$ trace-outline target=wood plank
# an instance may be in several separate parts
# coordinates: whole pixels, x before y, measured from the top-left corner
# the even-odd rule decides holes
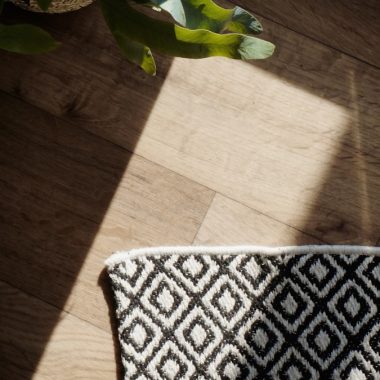
[[[170,74],[136,148],[136,152],[291,226],[331,243],[376,243],[380,234],[378,193],[380,189],[379,170],[379,115],[378,73],[370,69],[360,72],[362,67],[343,57],[340,64],[326,78],[321,71],[312,75],[309,82],[314,89],[294,86],[247,65],[242,67],[229,78],[223,76],[227,63],[211,68],[207,62],[194,63],[175,61]],[[205,78],[210,70],[220,74],[212,83]],[[184,80],[182,73],[194,70],[194,75],[189,74]],[[165,103],[170,114],[166,115],[163,109]],[[201,72],[206,85],[199,81]],[[229,73],[236,68],[230,64]],[[344,80],[337,70],[347,76]],[[176,99],[171,95],[175,87]]]
[[[212,203],[194,241],[198,245],[248,245],[280,246],[291,245],[316,244],[324,243],[315,238],[275,220],[226,197],[216,194]]]
[[[1,281],[0,283],[0,378],[16,380],[21,379],[94,379],[117,378],[117,367],[112,336],[108,333],[85,322],[48,304],[26,294]],[[47,328],[51,324],[55,325],[54,332]]]
[[[114,251],[140,246],[175,244],[188,244],[192,242],[214,194],[212,191],[181,176],[135,155],[70,123],[58,120],[53,116],[9,96],[0,93],[0,147],[0,279],[70,313],[90,322],[106,331],[110,330],[108,311],[104,293],[108,287],[102,274],[104,260]],[[55,321],[52,316],[45,321],[46,339],[60,316],[57,311]]]
[[[1,93],[0,149],[0,278],[38,296],[59,308],[50,310],[39,339],[25,359],[28,373],[35,367],[63,309],[109,332],[110,327],[104,293],[103,259],[113,250],[145,245],[186,244],[191,243],[216,190],[240,202],[236,204],[218,195],[195,241],[232,244],[236,239],[259,243],[255,225],[262,234],[263,244],[271,244],[268,229],[277,231],[275,244],[291,244],[285,239],[301,239],[295,231],[299,229],[330,243],[376,243],[380,235],[379,174],[379,71],[266,20],[267,37],[278,45],[276,56],[265,62],[252,64],[213,59],[200,62],[159,58],[159,74],[151,79],[123,60],[101,18],[97,6],[62,16],[24,15],[47,26],[65,43],[57,53],[31,57],[18,56],[0,52],[0,89],[20,98],[48,112],[41,112]],[[52,356],[40,378],[60,378],[56,371],[66,367],[63,353],[53,344]],[[115,144],[134,151],[180,174],[175,173],[138,156],[133,156]],[[246,225],[237,230],[234,224],[242,218]],[[66,331],[81,331],[69,326]],[[33,304],[30,310],[41,310]],[[15,357],[22,355],[17,347]]]
[[[331,47],[379,67],[380,63],[380,51],[378,47],[380,40],[380,25],[379,21],[380,9],[380,3],[376,0],[353,1],[349,0],[337,0],[333,1],[325,0],[314,1],[310,0],[232,0],[232,2],[243,7],[268,19],[279,23],[286,27],[325,44]],[[266,24],[264,19],[264,30]]]
[[[110,133],[117,129],[123,129],[129,136],[130,147],[132,148],[147,118],[170,67],[171,59],[155,55],[158,67],[157,77],[148,76],[135,65],[130,63],[123,58],[105,22],[97,3],[78,11],[57,15],[51,15],[23,12],[11,4],[6,4],[2,17],[8,21],[35,23],[50,31],[63,45],[53,53],[31,56],[19,55],[0,51],[1,83],[1,89],[17,96],[57,116],[64,116],[73,121],[78,121],[81,126],[96,127],[102,129],[106,126]]]
[[[221,59],[198,61],[175,60],[168,74],[162,72],[153,80],[127,72],[102,23],[96,7],[90,7],[81,14],[62,16],[54,27],[52,19],[42,19],[65,38],[66,43],[57,54],[28,58],[5,54],[1,64],[0,88],[14,94],[62,118],[75,121],[77,125],[135,151],[139,154],[280,221],[329,242],[375,243],[379,238],[378,197],[379,184],[378,167],[380,129],[376,128],[379,118],[379,71],[367,65],[271,22],[266,21],[267,37],[277,43],[278,49],[273,59],[253,64],[239,63]],[[71,27],[66,33],[62,24],[66,21],[79,28],[77,35]],[[94,24],[98,26],[95,38],[90,33]],[[78,46],[86,45],[84,53]],[[149,110],[144,104],[150,101]]]

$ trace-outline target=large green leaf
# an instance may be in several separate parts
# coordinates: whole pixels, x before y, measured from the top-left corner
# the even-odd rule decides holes
[[[214,56],[222,56],[237,59],[262,59],[271,56],[274,50],[274,45],[269,42],[250,36],[235,33],[225,34],[219,34],[202,29],[192,30],[170,23],[153,19],[139,12],[133,8],[124,0],[101,0],[102,11],[107,22],[113,34],[119,36],[123,36],[129,40],[135,41],[154,50],[168,55],[189,58],[204,58]]]
[[[132,62],[140,66],[143,70],[149,74],[154,75],[156,74],[156,67],[154,59],[150,49],[146,46],[130,39],[124,35],[115,31],[113,34],[121,50],[126,57]]]
[[[149,0],[149,3],[161,8],[171,14],[175,21],[189,29],[205,29],[216,32],[227,30],[238,33],[250,33],[257,34],[261,33],[263,29],[259,21],[251,14],[238,6],[232,9],[226,9],[218,5],[211,0]],[[143,4],[146,0],[134,0]]]
[[[52,1],[53,0],[37,0],[37,3],[41,9],[41,10],[46,11],[47,11]]]
[[[0,49],[18,53],[30,54],[47,52],[55,49],[59,44],[53,39],[49,33],[38,27],[29,24],[11,25],[6,25],[0,24]]]

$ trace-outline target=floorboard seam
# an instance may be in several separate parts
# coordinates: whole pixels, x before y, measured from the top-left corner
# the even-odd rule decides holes
[[[33,298],[57,310],[61,313],[71,316],[78,320],[83,322],[111,336],[113,335],[111,332],[98,326],[93,323],[89,321],[84,319],[76,314],[72,313],[64,308],[62,309],[60,308],[56,305],[50,302],[45,300],[39,296],[38,296],[16,286],[3,279],[0,278],[0,282],[1,282],[12,288],[13,288],[29,297]],[[57,321],[53,328],[58,324],[60,320],[59,316],[58,315]]]
[[[101,140],[103,140],[112,145],[131,154],[141,158],[155,165],[190,181],[203,187],[203,188],[213,192],[215,198],[215,194],[217,193],[254,211],[275,221],[291,228],[299,232],[309,236],[326,244],[328,243],[317,237],[307,232],[301,230],[280,220],[246,204],[244,201],[237,200],[226,194],[225,193],[212,188],[202,183],[176,171],[145,156],[130,150],[117,143],[88,130],[78,125],[81,130]],[[35,105],[29,103],[13,94],[9,94],[3,90],[0,90],[1,92],[18,100],[40,111],[48,114],[53,116],[59,120],[74,125],[76,125],[72,122],[52,114],[49,112]],[[206,213],[207,215],[208,208]],[[195,240],[196,234],[194,238]]]
[[[195,239],[196,239],[201,228],[209,212],[210,208],[211,208],[214,201],[215,197],[217,193],[214,189],[214,193],[209,203],[208,207],[205,212],[199,225],[197,229],[191,242],[192,246],[194,243]]]
[[[380,69],[380,66],[377,66],[361,58],[355,56],[347,52],[335,47],[328,45],[328,44],[302,32],[296,30],[282,23],[260,13],[249,7],[248,9],[245,5],[245,8],[256,16],[258,16],[265,20],[267,20],[271,22],[287,29],[292,32],[322,45],[330,49],[334,50],[351,58],[369,66],[378,70]],[[232,0],[231,3],[236,6],[240,6]],[[265,21],[264,24],[265,27]]]

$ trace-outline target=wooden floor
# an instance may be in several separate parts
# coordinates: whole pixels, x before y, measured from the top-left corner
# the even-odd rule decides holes
[[[270,60],[252,63],[235,62],[218,58],[199,61],[158,58],[158,76],[152,79],[123,60],[95,5],[74,13],[58,16],[36,15],[32,18],[49,29],[64,44],[56,53],[32,57],[0,53],[0,379],[120,379],[120,366],[112,319],[109,313],[110,294],[102,263],[114,250],[144,246],[190,244],[242,244],[287,245],[313,243],[380,244],[380,23],[380,3],[376,0],[353,1],[301,0],[238,0],[237,2],[259,15],[266,29],[265,36],[277,45],[276,53]],[[6,16],[26,18],[32,17],[7,5]]]

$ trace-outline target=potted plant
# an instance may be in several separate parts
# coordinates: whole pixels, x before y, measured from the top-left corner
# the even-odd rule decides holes
[[[167,55],[188,58],[204,58],[214,56],[222,56],[235,59],[263,59],[271,56],[274,50],[274,45],[267,41],[254,37],[262,32],[262,27],[259,21],[250,13],[239,7],[228,9],[222,7],[210,0],[100,0],[101,9],[105,19],[112,33],[124,56],[130,61],[135,63],[148,73],[154,75],[156,71],[156,67],[152,51],[156,51]],[[27,24],[17,25],[10,25],[0,24],[0,49],[26,54],[47,52],[55,49],[59,44],[53,39],[49,33],[36,26]],[[31,11],[55,13],[71,11],[90,4],[93,0],[10,0],[18,5]],[[147,14],[143,9],[147,7],[157,12],[164,11],[170,15],[170,21],[162,20]],[[3,6],[4,0],[0,0],[0,13]]]

